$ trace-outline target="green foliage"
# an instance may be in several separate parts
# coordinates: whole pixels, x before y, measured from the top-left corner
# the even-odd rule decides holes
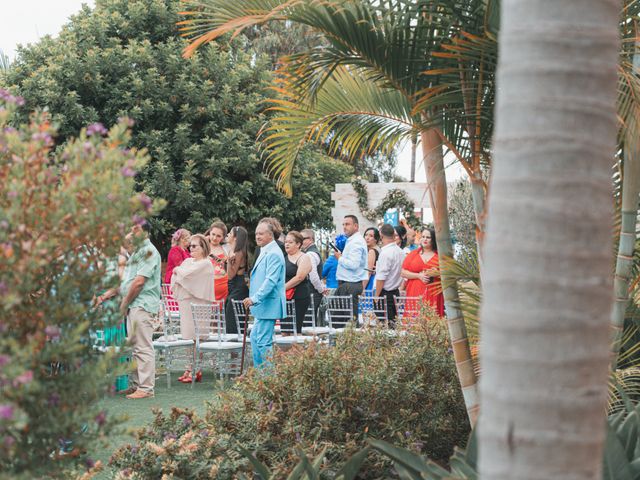
[[[397,189],[393,189],[389,190],[379,205],[371,209],[368,208],[368,193],[366,184],[358,177],[351,182],[352,185],[357,195],[357,202],[360,212],[368,220],[375,222],[383,218],[386,212],[390,209],[396,208],[404,213],[407,223],[415,230],[421,230],[423,226],[421,219],[416,217],[413,213],[415,210],[415,205],[403,190]]]
[[[266,175],[255,142],[261,126],[269,116],[264,104],[271,73],[268,59],[252,52],[243,36],[230,43],[212,44],[187,61],[180,55],[187,42],[179,37],[177,25],[180,3],[176,0],[111,0],[98,2],[94,11],[86,7],[74,17],[57,38],[46,37],[36,44],[21,49],[6,83],[26,98],[28,107],[47,107],[60,127],[59,143],[63,143],[83,125],[96,121],[109,124],[124,114],[136,120],[131,146],[147,148],[152,159],[137,177],[138,187],[150,196],[165,198],[169,205],[152,224],[156,244],[174,229],[183,225],[193,231],[203,231],[215,216],[229,223],[250,225],[265,215],[278,217],[287,228],[300,228],[304,226],[331,227],[331,192],[334,183],[350,181],[352,169],[310,150],[305,151],[294,173],[297,198],[285,199]]]
[[[180,472],[181,478],[207,478],[204,473],[215,467],[218,479],[234,478],[234,472],[250,472],[255,467],[233,445],[238,444],[251,453],[271,474],[281,479],[301,462],[300,453],[290,446],[297,445],[309,458],[316,459],[322,453],[322,478],[333,478],[349,458],[366,447],[368,438],[383,439],[443,461],[451,455],[454,445],[464,443],[469,427],[444,324],[432,319],[426,327],[417,328],[413,334],[395,338],[376,330],[359,333],[349,332],[339,338],[334,348],[313,344],[277,354],[274,371],[265,374],[253,371],[231,389],[222,393],[212,402],[205,420],[192,420],[194,427],[185,430],[181,425],[183,420],[173,414],[170,418],[159,415],[155,424],[139,433],[137,444],[121,448],[111,460],[120,471],[138,472],[132,478],[158,478],[165,473]],[[391,473],[391,462],[377,454],[368,457],[359,478],[387,478]],[[176,435],[175,443],[189,432],[194,442],[193,452],[160,451],[169,435]],[[206,438],[200,434],[206,429]]]
[[[470,182],[466,180],[460,180],[451,186],[448,192],[449,218],[456,242],[465,252],[475,251],[477,247],[475,232],[476,226],[472,195]]]
[[[23,100],[0,91],[0,326],[0,471],[9,478],[70,477],[70,472],[86,460],[78,456],[110,433],[115,421],[99,410],[97,404],[113,383],[116,359],[98,353],[92,348],[91,331],[109,325],[108,312],[91,307],[93,298],[118,280],[106,273],[106,260],[116,256],[124,234],[133,221],[139,220],[153,209],[147,198],[133,195],[133,172],[144,166],[148,157],[137,151],[122,148],[129,142],[128,122],[124,119],[108,132],[100,125],[91,125],[54,154],[52,150],[56,131],[46,114],[33,114],[29,123],[16,128],[12,120],[16,108]],[[58,453],[66,441],[73,441],[73,451],[61,457]]]

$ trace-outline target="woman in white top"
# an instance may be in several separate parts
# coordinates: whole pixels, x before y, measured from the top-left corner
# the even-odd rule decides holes
[[[195,339],[195,330],[191,308],[191,303],[202,304],[211,304],[215,301],[214,280],[214,267],[209,257],[210,250],[207,239],[202,234],[196,234],[190,237],[189,248],[191,257],[184,260],[182,264],[174,269],[171,281],[171,287],[174,297],[178,302],[180,315],[181,333],[183,339]],[[179,379],[185,383],[191,383],[191,369],[189,367]],[[201,373],[199,372],[195,379],[201,378]]]

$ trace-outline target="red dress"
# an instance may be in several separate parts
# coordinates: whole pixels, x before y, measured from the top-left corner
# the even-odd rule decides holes
[[[224,267],[226,261],[226,257],[219,257],[213,254],[210,255],[214,270],[214,290],[216,301],[225,301],[228,295],[228,276]]]
[[[433,280],[429,285],[424,283],[419,279],[411,279],[407,281],[406,288],[406,297],[421,297],[437,312],[440,317],[444,316],[444,300],[441,287],[440,276],[432,276]],[[403,263],[402,268],[414,273],[420,273],[426,270],[431,270],[438,271],[439,267],[438,254],[434,254],[426,263],[422,260],[421,253],[421,249],[416,249],[408,254]]]
[[[169,284],[171,283],[171,278],[174,268],[182,264],[185,259],[190,257],[190,253],[186,250],[182,248],[178,245],[174,245],[170,250],[168,255],[167,264],[164,280],[164,283]]]

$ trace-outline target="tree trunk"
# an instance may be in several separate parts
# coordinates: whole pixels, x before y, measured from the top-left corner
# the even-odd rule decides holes
[[[454,357],[467,411],[471,424],[474,425],[478,414],[477,378],[474,371],[464,319],[461,311],[457,285],[447,279],[446,271],[441,268],[443,291],[447,321]],[[434,218],[434,224],[439,258],[453,257],[453,251],[450,230],[448,211],[447,188],[442,149],[442,142],[438,134],[433,130],[423,130],[421,134],[421,144],[423,152],[429,196]]]
[[[622,340],[625,315],[629,300],[629,289],[636,237],[636,228],[640,190],[640,146],[637,138],[638,132],[638,125],[636,117],[631,115],[627,121],[625,137],[621,210],[621,226],[614,281],[614,288],[615,302],[611,316],[612,339],[611,346],[611,369],[615,371]],[[640,55],[637,51],[640,45],[636,44],[636,52],[633,57],[634,69],[640,69]]]
[[[416,165],[417,147],[417,137],[416,135],[412,135],[411,142],[411,163],[410,182],[415,182]]]
[[[480,267],[480,273],[482,273],[483,256],[482,249],[486,228],[486,193],[480,172],[477,172],[475,177],[470,177],[471,189],[476,225],[476,232],[477,254]]]
[[[479,423],[479,477],[486,480],[601,479],[607,390],[609,341],[608,323],[613,302],[611,271],[612,210],[610,170],[616,142],[616,69],[618,57],[618,2],[599,0],[504,0],[502,4],[494,160],[487,235],[484,247],[484,298],[481,314],[481,413]]]

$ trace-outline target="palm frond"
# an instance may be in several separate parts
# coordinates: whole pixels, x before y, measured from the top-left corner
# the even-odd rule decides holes
[[[307,142],[326,143],[330,154],[352,158],[356,155],[366,155],[375,152],[389,152],[402,141],[409,138],[420,127],[419,119],[411,115],[411,106],[406,97],[397,91],[385,88],[360,76],[340,66],[336,72],[325,84],[313,105],[300,99],[299,92],[286,78],[281,79],[281,86],[276,89],[280,96],[270,101],[272,110],[278,114],[262,128],[260,136],[268,171],[277,181],[278,185],[287,195],[291,194],[290,182],[294,164],[301,147]]]

